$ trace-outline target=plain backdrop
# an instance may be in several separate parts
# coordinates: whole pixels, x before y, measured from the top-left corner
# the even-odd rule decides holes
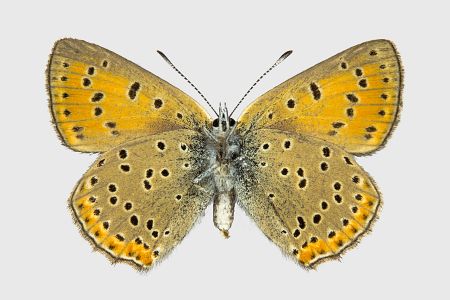
[[[1,202],[0,217],[0,298],[5,299],[309,299],[390,299],[395,297],[448,299],[449,247],[449,126],[449,59],[450,55],[448,1],[177,1],[2,1],[0,12],[1,50],[0,61]],[[399,126],[386,148],[371,156],[357,159],[376,180],[384,196],[384,207],[372,233],[340,260],[321,264],[316,271],[306,271],[283,256],[276,246],[269,242],[246,215],[238,208],[230,240],[225,240],[213,226],[210,206],[204,218],[166,260],[147,273],[141,274],[124,264],[112,265],[81,237],[67,209],[67,199],[76,182],[97,156],[77,153],[61,145],[51,125],[45,86],[45,67],[54,42],[63,37],[73,37],[96,43],[126,57],[184,90],[202,103],[200,97],[154,51],[163,50],[215,105],[222,100],[232,106],[260,74],[288,49],[295,52],[257,86],[239,112],[254,98],[297,73],[351,46],[371,39],[386,38],[395,42],[402,57],[405,73],[404,105]]]

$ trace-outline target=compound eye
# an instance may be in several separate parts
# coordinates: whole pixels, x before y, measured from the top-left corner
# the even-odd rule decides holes
[[[236,121],[232,118],[230,118],[229,123],[229,124],[231,127],[235,125],[236,123]]]
[[[219,128],[219,119],[217,118],[213,121],[212,126],[217,128],[218,126]]]

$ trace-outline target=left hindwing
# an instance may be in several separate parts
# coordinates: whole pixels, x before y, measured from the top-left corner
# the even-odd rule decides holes
[[[385,142],[396,124],[401,103],[402,73],[399,56],[393,44],[386,40],[374,40],[353,47],[332,57],[286,81],[255,100],[244,112],[238,121],[237,130],[244,134],[249,131],[261,128],[271,128],[294,132],[319,138],[338,145],[348,152],[358,155],[368,154],[380,148]]]
[[[147,269],[167,255],[186,235],[203,212],[212,196],[208,191],[193,184],[193,179],[204,172],[201,138],[194,130],[176,130],[153,135],[126,143],[101,155],[78,183],[70,199],[70,205],[75,219],[83,234],[93,245],[114,261],[122,261],[127,262],[140,269]]]

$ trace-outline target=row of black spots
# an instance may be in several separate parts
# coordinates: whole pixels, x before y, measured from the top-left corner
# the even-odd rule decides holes
[[[310,243],[314,243],[318,242],[318,238],[316,236],[312,236],[310,239]],[[316,258],[315,257],[315,256],[313,253],[312,259]],[[319,253],[322,254],[324,253]]]
[[[389,83],[390,79],[387,77],[386,77],[381,80],[385,83]]]
[[[352,93],[347,94],[345,95],[346,99],[352,103],[356,103],[359,102],[359,98],[354,94]]]
[[[104,93],[100,92],[96,92],[96,94],[95,92],[91,98],[91,102],[95,103],[101,101],[104,97],[105,96]]]
[[[107,188],[109,192],[114,193],[116,193],[118,189],[117,185],[114,183],[110,183]]]
[[[129,201],[128,201],[124,203],[124,206],[123,206],[126,211],[128,211],[132,210],[133,206],[133,203]]]
[[[114,195],[114,196],[109,197],[109,203],[114,206],[115,205],[117,204],[119,199],[118,198],[118,197]]]
[[[178,119],[183,119],[183,114],[179,112],[178,113],[177,111],[176,116]]]
[[[176,201],[181,201],[182,197],[182,195],[181,194],[177,194],[175,197]]]
[[[339,65],[340,69],[345,70],[348,68],[348,64],[345,62],[341,62]]]
[[[354,109],[352,108],[347,108],[346,111],[346,115],[351,118],[354,116]]]
[[[307,225],[306,222],[302,216],[297,216],[298,227],[303,230],[305,230]]]
[[[335,191],[340,191],[342,188],[342,184],[340,182],[336,181],[335,183],[334,181],[333,188]]]
[[[154,105],[155,109],[160,109],[162,107],[164,103],[162,99],[160,99],[158,98],[154,100]]]
[[[366,131],[367,132],[372,133],[377,131],[377,128],[374,126],[370,126],[365,129]]]
[[[164,151],[166,149],[166,145],[165,141],[160,140],[162,141],[157,141],[156,143],[156,147],[157,147],[159,151]]]
[[[125,241],[125,238],[123,234],[118,233],[118,234],[115,235],[116,239],[121,242]]]
[[[361,180],[359,176],[358,175],[354,175],[351,180],[352,180],[353,183],[358,184],[362,181]]]
[[[95,203],[97,201],[97,197],[92,195],[93,196],[90,196],[88,200],[92,203]]]
[[[91,187],[94,187],[99,181],[98,177],[96,176],[92,176],[90,179],[90,183]]]
[[[339,133],[335,130],[330,130],[330,132],[329,130],[327,134],[330,136],[335,136]]]
[[[168,177],[170,174],[169,170],[165,168],[164,167],[161,171],[161,173],[160,171],[162,177]]]
[[[70,110],[66,109],[63,111],[64,116],[69,117],[72,113]]]
[[[65,93],[62,93],[62,98],[65,99],[69,97],[69,94],[67,92],[63,92]]]
[[[382,100],[387,100],[388,99],[388,95],[386,93],[382,93],[381,95],[380,93],[380,98],[384,99]]]
[[[328,171],[329,167],[329,164],[326,162],[322,162],[321,161],[320,166],[321,171],[325,172]]]
[[[102,61],[102,66],[103,68],[107,68],[109,65],[109,61],[105,59],[105,60]]]
[[[110,227],[110,222],[108,221],[104,221],[102,224],[103,228],[106,230],[108,230]]]
[[[323,200],[322,200],[320,204],[320,208],[323,210],[327,210],[329,207],[329,203],[327,201]]]
[[[290,109],[294,109],[296,104],[294,100],[293,99],[289,99],[286,103],[286,106]]]
[[[88,78],[84,77],[83,79],[82,77],[82,86],[85,87],[90,87],[92,85],[92,81]]]
[[[312,93],[314,100],[320,100],[321,96],[321,92],[318,86],[315,82],[311,82],[313,83],[310,83],[310,89]]]
[[[270,112],[267,114],[267,118],[270,120],[274,119],[273,118],[274,113],[272,112]]]
[[[269,151],[270,145],[269,143],[265,143],[261,145],[261,147],[262,149],[267,151],[268,149]]]
[[[290,149],[291,149],[292,143],[290,140],[285,140],[283,144],[283,148],[287,150]]]
[[[376,56],[378,54],[376,50],[372,49],[369,53],[370,56]]]
[[[189,169],[190,168],[190,164],[187,162],[186,161],[183,165],[183,166],[185,169]]]
[[[336,122],[334,122],[331,124],[333,128],[338,129],[339,129],[345,126],[346,124],[342,122],[338,121]]]
[[[113,136],[116,137],[120,135],[119,131],[115,130],[113,130],[109,133]]]
[[[116,122],[110,121],[106,122],[105,121],[104,126],[107,128],[112,129],[116,128],[117,125]]]
[[[126,149],[122,149],[118,152],[118,156],[119,158],[124,160],[125,159],[128,157],[128,153]]]
[[[68,81],[68,77],[64,76],[62,76],[61,75],[60,80],[64,82]]]
[[[367,79],[363,78],[365,79],[361,79],[358,81],[358,85],[362,88],[367,88],[368,86],[368,84]]]
[[[298,185],[300,189],[304,189],[302,190],[306,189],[307,185],[307,180],[308,179],[305,178],[301,179]]]
[[[341,204],[343,200],[343,197],[339,194],[335,194],[333,195],[333,199],[337,204]]]
[[[152,186],[149,180],[145,179],[144,181],[143,179],[143,186],[146,191],[147,191],[151,190]]]
[[[282,176],[286,176],[290,173],[289,172],[288,168],[282,168],[280,172],[280,173]]]
[[[382,117],[386,115],[386,111],[382,109],[383,110],[378,111],[378,115],[382,116]]]
[[[153,169],[150,168],[146,170],[145,175],[146,178],[150,178],[152,177],[154,172]]]
[[[313,224],[317,225],[320,224],[321,220],[322,220],[322,216],[319,214],[317,213],[313,215]]]
[[[336,236],[336,235],[335,231],[331,230],[330,232],[329,230],[328,237],[330,239],[331,239]]]
[[[364,197],[360,194],[358,193],[354,195],[354,197],[357,201],[361,201],[363,198]],[[370,204],[369,206],[371,206]]]
[[[184,143],[180,143],[180,149],[182,152],[186,152],[188,148],[186,144]]]
[[[62,65],[64,68],[67,68],[71,65],[69,63],[65,62],[63,62]]]
[[[275,194],[273,193],[269,193],[268,196],[270,200],[273,200],[275,198]]]
[[[329,158],[331,154],[330,148],[328,147],[322,147],[322,156],[326,158]]]
[[[259,165],[262,167],[266,167],[267,165],[268,164],[264,161],[262,161],[262,163],[261,161]]]
[[[137,215],[132,215],[129,220],[131,225],[136,226],[138,226],[139,222],[139,219]]]
[[[88,68],[86,72],[87,74],[92,76],[93,75],[95,74],[95,67],[92,66],[88,67]]]
[[[76,133],[78,133],[84,130],[84,127],[77,126],[73,126],[75,127],[72,127],[72,131]]]
[[[120,164],[119,166],[120,170],[124,173],[129,173],[131,170],[131,166],[128,164]]]
[[[368,133],[364,135],[364,138],[367,140],[369,140],[373,138],[372,134]]]
[[[86,137],[82,134],[77,134],[75,137],[80,140],[82,140]]]
[[[103,114],[103,109],[100,107],[95,107],[93,112],[96,117],[97,117]]]
[[[357,77],[361,77],[363,74],[363,73],[362,69],[358,68],[355,69],[355,74]]]
[[[354,165],[353,164],[349,157],[345,156],[343,156],[343,160],[344,160],[346,164],[350,165]]]
[[[139,92],[140,87],[140,83],[139,82],[135,82],[129,87],[128,94],[129,98],[132,100],[134,100],[136,97],[138,90]]]
[[[299,167],[297,170],[297,175],[301,177],[304,177],[305,173],[303,168]]]
[[[293,233],[294,238],[298,238],[301,234],[300,230],[297,228],[296,228]]]
[[[341,221],[343,226],[345,227],[349,225],[349,220],[345,218],[344,217]]]
[[[154,226],[154,220],[152,219],[148,219],[146,223],[146,227],[148,230],[152,230]]]

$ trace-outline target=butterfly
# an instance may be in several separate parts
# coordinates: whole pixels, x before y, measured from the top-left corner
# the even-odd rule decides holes
[[[389,40],[374,40],[352,47],[291,78],[259,97],[246,108],[236,122],[225,106],[219,106],[218,118],[213,118],[192,98],[167,82],[120,56],[97,45],[76,39],[63,39],[56,42],[50,57],[47,73],[51,112],[56,129],[64,145],[75,151],[101,154],[77,183],[69,199],[70,209],[84,237],[113,262],[126,262],[140,270],[147,270],[170,253],[183,239],[202,215],[206,207],[213,203],[213,223],[227,238],[233,221],[236,202],[246,212],[268,239],[274,243],[288,256],[305,268],[311,268],[328,259],[337,258],[368,232],[379,211],[382,198],[374,181],[355,161],[355,156],[368,155],[383,147],[396,125],[401,106],[402,68],[395,46]],[[287,52],[277,63],[291,53]]]

